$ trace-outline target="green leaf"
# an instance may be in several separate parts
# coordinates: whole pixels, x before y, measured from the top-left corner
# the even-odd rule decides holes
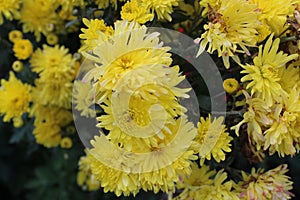
[[[26,133],[26,128],[22,128],[20,129],[16,129],[16,130],[12,136],[9,141],[10,144],[19,143],[25,135]]]

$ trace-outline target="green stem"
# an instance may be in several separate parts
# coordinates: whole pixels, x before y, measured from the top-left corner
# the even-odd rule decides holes
[[[297,41],[295,40],[299,39],[298,36],[289,36],[291,37],[286,37],[280,38],[280,43],[283,43],[289,41]]]
[[[1,42],[5,44],[3,45],[5,45],[10,48],[12,47],[12,44],[8,41],[7,40],[0,37],[0,44]]]

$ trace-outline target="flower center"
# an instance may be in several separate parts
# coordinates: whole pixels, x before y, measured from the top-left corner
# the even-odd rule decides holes
[[[120,66],[125,70],[130,69],[132,68],[134,64],[131,58],[130,58],[126,56],[125,56],[121,58],[120,61]]]
[[[261,74],[264,79],[269,79],[274,81],[274,80],[278,79],[277,74],[278,74],[278,70],[273,67],[274,66],[268,65],[264,65],[261,70]]]

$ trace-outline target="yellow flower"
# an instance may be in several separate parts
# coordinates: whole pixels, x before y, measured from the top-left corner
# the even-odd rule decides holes
[[[183,190],[174,200],[181,200],[192,199],[198,191],[197,190],[203,185],[212,185],[214,181],[213,181],[212,177],[215,176],[216,172],[215,170],[210,170],[209,166],[204,165],[199,168],[197,164],[192,162],[191,166],[192,168],[192,172],[189,176],[185,177],[180,177],[180,181],[176,184],[176,188],[180,190],[180,189],[184,189]]]
[[[42,145],[48,148],[53,147],[54,147],[60,144],[62,137],[61,138],[62,128],[68,125],[73,120],[72,115],[72,113],[68,110],[62,108],[50,106],[44,106],[37,103],[35,103],[32,109],[30,114],[35,117],[33,134],[35,137],[37,143]]]
[[[64,137],[60,142],[61,149],[62,148],[68,149],[72,147],[73,143],[70,137]]]
[[[293,186],[291,185],[293,184],[289,177],[284,174],[288,171],[286,163],[283,165],[277,166],[277,168],[270,170],[265,173],[263,169],[259,169],[256,171],[253,167],[251,172],[248,176],[245,172],[242,172],[243,180],[242,182],[239,182],[240,193],[239,197],[243,200],[249,200],[247,199],[256,200],[282,199],[291,199],[294,195],[288,190],[292,190]]]
[[[99,44],[99,47],[95,49],[92,55],[84,53],[84,56],[90,60],[97,63],[95,67],[87,73],[86,78],[88,81],[92,80],[96,80],[95,86],[96,88],[96,102],[100,102],[111,95],[114,88],[120,80],[129,81],[131,78],[129,86],[136,88],[136,84],[140,85],[144,83],[143,79],[147,78],[148,82],[153,82],[155,76],[166,82],[168,79],[163,78],[165,73],[164,71],[168,71],[172,72],[172,70],[168,68],[172,61],[171,54],[167,53],[169,49],[168,47],[164,47],[159,43],[159,39],[157,33],[147,34],[147,28],[136,23],[129,23],[126,21],[119,21],[115,23],[115,34],[106,42]],[[173,83],[179,84],[178,80],[182,80],[180,76],[179,78],[174,77]],[[174,75],[178,76],[178,73],[170,73]],[[149,72],[149,76],[145,77]]]
[[[8,74],[10,74],[9,79],[8,81],[3,79],[1,80],[0,95],[0,114],[5,116],[4,117],[2,121],[7,122],[14,118],[21,118],[22,114],[28,112],[29,110],[29,104],[31,100],[31,86],[25,83],[23,83],[15,77],[14,73],[12,71]]]
[[[16,61],[12,64],[12,68],[15,72],[19,72],[23,70],[23,63],[20,61]]]
[[[196,184],[197,187],[193,186],[187,193],[179,195],[179,196],[174,199],[175,200],[184,200],[189,199],[200,200],[222,200],[226,199],[235,200],[239,200],[238,193],[234,188],[234,183],[232,180],[225,182],[224,182],[227,178],[227,173],[226,173],[221,170],[216,175],[213,180],[213,183],[209,182],[203,183],[200,180],[198,184]],[[202,177],[198,177],[199,180]]]
[[[280,156],[284,157],[286,155],[293,155],[298,151],[296,144],[300,142],[300,135],[299,131],[300,123],[300,114],[299,116],[300,109],[299,92],[300,94],[299,88],[295,87],[285,96],[283,96],[282,100],[271,106],[268,106],[265,101],[260,98],[256,98],[250,97],[246,92],[246,102],[248,106],[247,110],[244,115],[244,119],[238,124],[231,128],[236,130],[236,134],[240,127],[243,123],[247,123],[247,130],[248,138],[250,145],[255,146],[257,152],[263,149],[264,151],[268,150],[271,155],[277,152]]]
[[[148,10],[152,10],[151,11],[156,13],[158,20],[166,20],[170,22],[172,19],[171,15],[173,12],[173,7],[178,6],[179,4],[179,0],[139,0]]]
[[[251,90],[251,95],[254,95],[266,101],[269,106],[270,106],[275,102],[281,99],[281,98],[285,93],[282,88],[279,82],[280,81],[279,70],[280,68],[285,67],[286,63],[298,57],[298,55],[296,54],[289,55],[285,54],[281,51],[277,53],[279,46],[280,41],[278,38],[273,41],[271,36],[263,47],[262,44],[259,48],[258,56],[253,59],[253,65],[242,65],[243,71],[240,72],[247,75],[241,78],[241,82],[247,82],[246,90],[247,89]]]
[[[21,16],[20,21],[23,25],[23,32],[27,33],[28,32],[33,32],[38,42],[41,38],[41,34],[46,35],[51,31],[47,30],[49,25],[54,26],[58,24],[59,20],[59,18],[55,12],[58,6],[56,4],[55,6],[55,1],[33,0],[24,0],[23,5],[21,11]]]
[[[229,152],[231,151],[230,147],[231,145],[230,143],[233,139],[226,130],[225,125],[222,124],[222,123],[224,119],[223,117],[216,118],[212,121],[211,122],[211,117],[210,114],[206,120],[202,117],[200,118],[200,122],[198,122],[198,134],[194,140],[200,144],[199,155],[200,159],[200,163],[202,166],[205,160],[205,159],[210,160],[212,155],[212,157],[218,162],[226,160],[225,159],[225,153],[223,152]]]
[[[196,133],[196,131],[192,123],[188,122],[186,117],[177,120],[175,125],[169,127],[171,131],[169,135],[159,141],[156,146],[146,146],[138,151],[136,151],[137,147],[133,147],[131,152],[123,151],[123,149],[114,145],[102,135],[91,142],[93,146],[90,152],[94,158],[91,164],[92,172],[101,183],[101,186],[104,187],[104,191],[112,191],[118,196],[122,194],[122,193],[127,196],[131,193],[135,195],[141,188],[146,191],[153,190],[155,194],[161,190],[165,192],[174,191],[175,183],[179,181],[179,176],[188,176],[191,172],[191,161],[198,159],[194,154],[192,140]]]
[[[265,37],[271,33],[275,33],[276,37],[280,34],[287,28],[286,24],[287,16],[292,15],[294,6],[293,8],[292,2],[291,0],[287,0],[283,2],[282,0],[271,0],[267,1],[263,0],[250,0],[249,3],[257,5],[258,9],[262,12],[261,13],[258,18],[262,23],[260,28],[258,29],[260,37],[261,37],[260,41],[262,41]],[[265,30],[267,29],[268,31]]]
[[[102,42],[108,39],[114,32],[112,27],[110,26],[106,26],[104,22],[104,20],[95,19],[89,20],[85,18],[83,18],[83,23],[88,27],[87,29],[83,28],[81,30],[83,33],[79,35],[80,38],[84,40],[84,44],[80,49],[79,51],[85,51],[94,49],[96,47]]]
[[[236,134],[239,135],[239,131],[242,124],[247,123],[247,127],[248,139],[250,144],[255,146],[257,150],[263,149],[262,148],[265,141],[264,139],[262,127],[268,127],[273,121],[268,115],[268,113],[272,111],[263,99],[250,97],[248,93],[244,91],[244,95],[246,96],[246,104],[248,105],[247,110],[244,114],[243,116],[243,120],[239,123],[230,129],[235,130]]]
[[[41,81],[41,79],[36,79],[35,82],[36,87],[33,88],[32,94],[34,102],[37,102],[44,105],[58,106],[64,108],[71,108],[72,94],[73,84],[71,81],[67,82],[64,81],[52,82],[53,80],[48,82],[44,81]]]
[[[287,68],[280,68],[279,71],[279,75],[280,79],[279,84],[281,85],[282,89],[288,93],[292,91],[290,90],[293,90],[295,86],[299,87],[300,85],[300,69],[292,66],[288,66]]]
[[[197,55],[198,56],[206,49],[208,53],[218,52],[218,56],[221,57],[222,55],[223,62],[227,70],[230,66],[229,57],[233,57],[234,61],[239,63],[239,59],[236,53],[245,53],[249,55],[249,51],[247,50],[246,46],[256,46],[256,30],[258,26],[258,22],[257,18],[260,12],[256,11],[257,6],[249,4],[247,0],[230,0],[228,1],[222,1],[221,7],[217,10],[210,9],[209,18],[210,22],[204,25],[205,32],[201,36],[201,38],[196,39],[196,42],[200,42],[200,47],[199,51]],[[239,46],[242,49],[238,49]]]
[[[57,44],[58,40],[58,39],[57,35],[53,34],[48,34],[50,35],[47,35],[46,39],[48,44],[50,45],[54,45]]]
[[[135,93],[131,94],[128,106],[126,100],[129,94],[121,93],[117,100],[109,101],[105,101],[106,106],[102,106],[106,114],[96,118],[99,122],[98,126],[106,129],[110,131],[108,136],[112,142],[118,144],[127,150],[131,151],[134,146],[139,147],[139,149],[143,149],[147,146],[156,145],[158,138],[162,139],[167,135],[171,133],[169,125],[175,123],[175,118],[182,115],[186,112],[186,109],[180,105],[175,96],[170,89],[165,86],[151,84],[138,89]],[[151,137],[156,133],[159,138]]]
[[[61,138],[61,129],[58,125],[54,124],[46,123],[39,123],[41,124],[36,124],[34,129],[33,132],[34,135],[36,140],[36,143],[40,144],[48,148],[55,147],[60,144]]]
[[[68,53],[68,49],[62,46],[60,48],[58,45],[51,47],[44,45],[42,49],[37,49],[32,56],[30,61],[31,65],[33,71],[39,74],[39,78],[35,80],[35,88],[33,94],[35,101],[45,105],[60,106],[60,107],[69,108],[71,107],[72,91],[73,85],[72,81],[73,81],[76,75],[77,71],[74,58],[72,58],[72,55]]]
[[[300,114],[299,116],[300,110],[300,91],[294,88],[288,95],[287,97],[284,97],[282,103],[276,105],[272,108],[273,112],[270,114],[273,120],[273,122],[269,128],[264,132],[265,138],[264,151],[268,148],[271,155],[277,152],[280,156],[284,157],[286,155],[295,155],[296,151],[295,144],[300,142],[300,134],[299,130],[300,126]]]
[[[224,79],[223,86],[223,87],[227,93],[231,94],[236,92],[238,90],[239,86],[239,84],[237,80],[233,78],[229,78],[225,80]]]
[[[19,10],[20,7],[22,2],[21,0],[2,0],[0,3],[0,25],[3,24],[4,21],[3,16],[8,20],[18,19],[20,17]]]
[[[22,39],[23,35],[23,33],[21,31],[17,30],[13,30],[9,32],[9,40],[14,43],[16,41],[20,39]]]
[[[92,174],[90,164],[90,156],[87,155],[85,156],[80,157],[78,164],[79,166],[79,170],[77,176],[77,184],[84,190],[92,191],[97,190],[100,188],[100,182],[97,180],[96,179],[94,174]],[[89,151],[85,150],[86,154],[88,154],[88,152]]]
[[[69,50],[63,46],[56,45],[52,47],[45,45],[43,45],[43,49],[38,49],[34,52],[30,61],[31,65],[32,71],[38,73],[40,76],[40,80],[45,83],[64,83],[72,81],[75,77],[76,73],[74,64],[75,60],[72,55],[68,53]]]
[[[35,82],[36,87],[34,91],[35,100],[45,105],[49,105],[58,106],[66,108],[71,108],[72,90],[73,86],[72,82],[74,79],[76,74],[75,65],[75,60],[65,47],[61,46],[60,48],[58,45],[51,47],[44,45],[42,49],[38,49],[34,52],[30,61],[32,70],[40,75],[40,78],[36,79]]]
[[[141,186],[140,185],[137,173],[131,173],[124,171],[118,170],[113,167],[108,166],[99,161],[101,160],[96,157],[97,152],[89,152],[88,157],[88,165],[90,166],[92,173],[95,177],[97,181],[99,181],[105,193],[110,192],[114,192],[118,196],[125,195],[123,196],[128,196],[131,194],[136,195],[139,191]],[[119,161],[120,157],[114,157],[117,155],[109,149],[105,149],[106,154],[109,155],[112,160]],[[94,147],[95,151],[103,151],[103,146],[100,145],[96,136],[94,143],[92,143]],[[124,163],[124,165],[126,164],[128,163]]]
[[[147,22],[148,21],[153,19],[154,15],[148,12],[150,11],[146,9],[146,8],[139,4],[138,0],[133,0],[129,1],[123,6],[120,15],[121,13],[121,17],[123,20],[134,21],[138,22],[139,24],[143,24]]]
[[[176,183],[180,180],[179,177],[186,177],[190,175],[192,171],[191,168],[192,161],[196,160],[197,156],[194,155],[195,153],[196,144],[192,142],[192,141],[196,134],[196,130],[193,124],[187,121],[187,117],[184,116],[176,120],[175,125],[169,126],[171,133],[164,138],[158,141],[157,146],[148,147],[143,150],[144,155],[140,156],[140,160],[141,168],[145,173],[140,173],[140,179],[142,186],[143,190],[147,191],[150,190],[157,194],[160,190],[166,192],[173,191]]]
[[[96,117],[96,113],[94,109],[92,109],[94,104],[95,104],[94,93],[91,83],[86,83],[78,81],[75,81],[74,83],[73,100],[76,106],[75,107],[77,110],[81,112],[80,114],[81,116],[90,117]]]
[[[25,60],[30,57],[33,52],[33,46],[29,39],[20,39],[18,40],[16,40],[14,44],[13,49],[14,52],[16,57],[21,60]]]

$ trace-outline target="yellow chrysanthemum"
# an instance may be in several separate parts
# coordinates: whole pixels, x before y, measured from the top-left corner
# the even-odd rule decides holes
[[[178,6],[179,4],[179,0],[139,0],[148,10],[152,10],[151,11],[156,13],[158,20],[166,20],[170,22],[172,19],[171,15],[173,12],[173,7]]]
[[[158,193],[159,191],[168,192],[174,192],[175,186],[175,184],[179,181],[179,177],[182,176],[187,176],[191,174],[191,160],[195,160],[198,158],[197,157],[193,155],[195,151],[189,150],[185,152],[184,152],[179,158],[173,161],[170,165],[163,168],[146,173],[142,173],[139,178],[141,182],[142,188],[143,190],[148,191],[153,191],[154,193]],[[158,162],[156,163],[162,162],[160,159],[154,158],[156,160],[148,160],[148,162]],[[172,153],[172,151],[170,151],[165,153],[164,157],[167,159],[169,153],[173,154]],[[158,155],[161,151],[157,151]],[[163,156],[159,157],[163,158]]]
[[[114,32],[112,27],[110,26],[106,26],[104,22],[104,20],[95,19],[93,20],[89,20],[85,18],[83,18],[83,22],[87,27],[87,29],[83,28],[81,30],[83,33],[79,35],[80,38],[84,40],[84,44],[79,51],[85,51],[94,49],[96,47],[102,42],[108,39]]]
[[[29,39],[19,39],[14,42],[14,44],[13,48],[14,54],[18,59],[23,60],[24,60],[30,57],[33,52],[33,46]]]
[[[21,31],[17,30],[13,30],[9,32],[9,40],[14,43],[16,41],[20,39],[22,39],[23,35],[23,33]]]
[[[239,88],[239,84],[237,80],[233,78],[227,78],[229,79],[225,79],[223,82],[223,87],[226,92],[230,94],[231,94],[235,93],[238,89]]]
[[[73,85],[72,82],[76,75],[77,71],[76,67],[75,60],[68,52],[67,48],[57,46],[51,47],[44,45],[43,49],[39,49],[34,52],[30,61],[31,65],[33,71],[39,74],[39,78],[35,80],[35,85],[34,94],[35,100],[41,104],[46,105],[58,106],[66,108],[71,108],[72,90]]]
[[[2,0],[0,3],[0,25],[3,24],[4,21],[3,16],[8,20],[12,21],[10,20],[16,19],[20,17],[19,11],[22,1],[20,0]]]
[[[31,115],[35,117],[33,134],[35,137],[37,143],[42,145],[48,148],[53,147],[54,147],[60,144],[62,137],[61,138],[62,131],[62,127],[64,127],[70,123],[73,119],[72,117],[72,113],[68,110],[62,108],[49,106],[45,106],[38,104],[34,104],[33,108],[31,111]]]
[[[193,196],[198,192],[197,190],[203,185],[212,185],[214,181],[213,181],[212,177],[216,174],[215,170],[210,171],[210,170],[209,166],[204,165],[199,168],[197,164],[196,163],[192,163],[191,168],[192,166],[192,172],[190,176],[185,177],[181,177],[181,180],[176,184],[176,188],[179,189],[183,189],[183,191],[173,200],[180,200],[193,199]]]
[[[105,101],[106,106],[102,106],[106,114],[96,118],[99,122],[99,126],[104,128],[110,131],[109,137],[114,143],[118,143],[127,150],[131,150],[135,146],[143,150],[146,146],[153,146],[157,145],[158,138],[165,138],[166,135],[171,134],[169,127],[170,124],[174,124],[176,117],[183,115],[186,111],[186,109],[180,105],[173,92],[165,86],[152,84],[138,89],[134,94],[121,93],[116,100]],[[128,105],[127,105],[126,101],[126,100],[130,94]],[[154,139],[154,133],[159,137]]]
[[[33,88],[32,94],[34,101],[44,105],[58,106],[64,108],[71,108],[72,94],[73,84],[71,81],[67,82],[63,81],[57,82],[50,82],[41,81],[41,79],[36,79],[35,82],[36,87]]]
[[[284,165],[277,166],[277,168],[270,170],[266,172],[262,169],[258,169],[257,171],[253,168],[250,175],[248,175],[244,172],[242,172],[243,180],[242,182],[239,182],[240,193],[239,198],[242,200],[249,200],[247,199],[255,200],[259,200],[282,199],[290,199],[294,196],[290,191],[293,187],[289,177],[284,174],[288,171],[286,163]]]
[[[127,173],[119,170],[115,170],[115,169],[105,165],[99,161],[99,160],[92,156],[90,156],[88,165],[89,164],[91,168],[92,172],[95,176],[96,180],[100,182],[101,187],[103,187],[105,193],[109,192],[113,192],[117,195],[115,196],[120,196],[123,194],[124,196],[128,196],[132,193],[133,195],[137,194],[141,187],[138,180],[138,174]]]
[[[282,103],[276,105],[271,109],[275,111],[269,115],[273,120],[273,122],[264,133],[265,137],[265,142],[264,147],[265,151],[268,147],[271,155],[276,152],[283,157],[286,155],[295,155],[296,151],[295,144],[300,142],[300,114],[299,116],[300,110],[300,91],[295,89],[289,93],[288,97],[284,97]]]
[[[147,22],[148,21],[153,19],[154,15],[149,12],[151,11],[145,8],[147,7],[143,7],[138,1],[139,0],[132,0],[130,1],[129,1],[123,6],[121,12],[120,12],[122,20],[135,21],[139,23],[139,24],[143,24]]]
[[[158,33],[147,34],[147,28],[136,23],[129,23],[126,21],[119,21],[115,23],[115,33],[110,39],[100,45],[94,50],[92,55],[85,53],[84,54],[88,59],[97,63],[97,65],[87,73],[87,80],[95,80],[96,93],[97,97],[97,102],[101,102],[107,97],[111,96],[112,92],[120,79],[124,79],[124,81],[132,80],[126,84],[134,86],[135,83],[141,85],[146,81],[141,82],[143,78],[151,79],[152,83],[155,76],[159,78],[164,71],[163,66],[168,66],[172,63],[171,54],[166,52],[170,49],[167,47],[163,47],[159,42]],[[158,70],[150,69],[155,67],[162,68]],[[172,82],[175,82],[180,79],[176,79]],[[145,74],[150,74],[146,78]],[[128,72],[131,74],[127,76]],[[164,67],[168,70],[168,67]]]
[[[266,101],[269,106],[270,106],[275,102],[281,99],[282,95],[285,93],[281,86],[279,82],[280,81],[279,70],[280,68],[285,67],[286,63],[298,57],[298,55],[296,54],[289,55],[285,54],[281,51],[277,53],[279,46],[280,41],[278,38],[273,41],[271,36],[263,47],[262,44],[259,48],[258,56],[253,59],[253,65],[242,65],[243,71],[240,72],[243,74],[247,74],[240,80],[243,82],[248,82],[246,89],[249,89],[251,91],[251,95],[255,95],[256,97],[260,97],[261,99]]]
[[[250,0],[249,3],[257,5],[258,9],[262,12],[261,13],[258,18],[262,23],[260,28],[258,29],[261,40],[261,41],[271,33],[275,33],[276,37],[280,34],[287,28],[286,25],[287,16],[292,15],[293,11],[293,9],[292,0],[271,0],[267,1],[263,0]]]
[[[219,171],[216,175],[213,180],[213,183],[207,182],[206,184],[200,183],[200,184],[196,186],[199,186],[189,191],[189,193],[185,195],[190,198],[183,198],[180,196],[174,199],[177,200],[184,200],[189,199],[198,200],[222,200],[226,199],[235,200],[239,200],[238,193],[234,188],[234,183],[232,180],[225,182],[224,182],[227,178],[227,173],[223,172],[224,171]],[[197,178],[201,179],[201,176]]]
[[[250,54],[246,47],[247,46],[255,46],[256,42],[256,36],[258,24],[258,18],[259,13],[256,6],[251,4],[246,0],[230,0],[228,1],[222,1],[221,7],[217,10],[210,10],[209,17],[210,22],[204,26],[205,32],[201,36],[201,38],[196,39],[196,42],[200,42],[200,47],[199,51],[197,55],[198,56],[206,49],[208,53],[218,52],[218,56],[221,57],[222,55],[223,62],[226,68],[229,68],[229,57],[231,57],[237,62],[239,62],[239,59],[236,53],[245,53]],[[238,49],[239,46],[242,49]]]
[[[233,139],[226,130],[225,125],[222,124],[224,119],[223,118],[223,117],[216,118],[212,121],[211,122],[211,117],[210,114],[206,120],[202,117],[200,118],[200,122],[198,122],[198,134],[194,141],[198,142],[200,144],[199,155],[200,159],[200,163],[202,166],[205,160],[205,159],[210,160],[212,155],[212,157],[218,162],[226,160],[225,159],[225,153],[223,152],[229,152],[231,151],[230,147],[231,145],[230,143]]]
[[[4,115],[3,122],[7,122],[14,118],[21,118],[22,114],[28,112],[29,110],[29,104],[31,100],[31,86],[25,83],[23,83],[15,77],[14,73],[11,71],[9,74],[9,80],[5,80],[3,79],[1,80],[0,95],[0,115]]]
[[[58,125],[54,124],[46,123],[42,123],[40,124],[36,124],[35,127],[33,131],[33,135],[35,136],[36,142],[37,143],[42,145],[48,148],[55,147],[60,144],[61,138],[61,129]]]
[[[145,148],[135,152],[136,147],[131,148],[133,151],[128,152],[123,150],[122,148],[113,144],[103,136],[99,137],[95,137],[95,140],[91,142],[94,147],[89,151],[95,158],[91,165],[92,171],[100,182],[105,191],[114,191],[118,196],[123,193],[124,195],[135,194],[142,188],[144,191],[152,190],[156,193],[160,190],[165,191],[163,192],[174,191],[175,183],[179,181],[179,176],[188,176],[191,172],[191,161],[197,159],[194,153],[192,140],[196,133],[196,131],[192,123],[188,122],[186,118],[177,119],[176,124],[170,127],[171,132],[167,139],[161,139],[156,146],[150,147],[145,146]]]
[[[92,106],[95,102],[94,95],[94,91],[92,86],[91,83],[86,83],[78,81],[75,81],[74,86],[73,96],[73,100],[76,106],[74,108],[81,112],[80,114],[81,116],[90,117],[96,117],[96,113]]]
[[[23,30],[25,33],[29,32],[33,32],[36,37],[37,41],[40,41],[41,37],[41,34],[46,35],[50,32],[48,28],[49,25],[54,26],[59,23],[59,18],[56,13],[57,5],[55,5],[55,1],[33,0],[24,0],[23,5],[21,11],[21,16],[20,21],[23,25]]]
[[[47,83],[65,83],[74,79],[76,74],[75,65],[75,60],[72,55],[68,53],[69,50],[63,46],[56,45],[52,47],[45,45],[43,45],[43,49],[37,49],[32,56],[31,60],[30,60],[32,71],[38,73],[40,77],[40,81]]]
[[[268,117],[268,113],[272,111],[263,99],[250,97],[250,95],[244,91],[244,95],[246,96],[246,104],[248,105],[247,110],[244,114],[243,116],[243,120],[239,123],[230,129],[235,130],[236,134],[239,135],[239,131],[242,124],[247,123],[247,130],[249,142],[251,145],[255,146],[257,150],[261,150],[265,140],[264,140],[262,127],[269,127],[272,122],[272,120]]]
[[[296,67],[290,66],[286,68],[280,68],[279,71],[279,75],[280,79],[279,84],[281,85],[282,89],[288,93],[292,91],[290,90],[293,90],[295,86],[300,87],[300,69]]]
[[[196,135],[196,130],[193,124],[187,121],[187,117],[185,116],[177,119],[175,125],[169,126],[170,132],[165,138],[158,140],[157,146],[154,146],[146,148],[142,151],[145,155],[140,156],[140,165],[144,167],[140,168],[146,172],[141,173],[139,178],[141,182],[143,190],[147,191],[150,190],[156,193],[160,191],[168,192],[170,191],[174,192],[175,184],[180,180],[179,177],[186,177],[190,175],[192,171],[191,168],[192,161],[196,160],[198,156],[194,156],[197,145],[192,141]]]
[[[92,191],[97,190],[100,188],[100,182],[97,180],[96,179],[94,174],[92,174],[90,164],[90,156],[86,156],[88,155],[80,157],[78,164],[79,168],[79,170],[77,176],[77,184],[84,190]],[[88,154],[88,152],[86,149],[86,154]]]
[[[268,150],[271,155],[277,152],[280,156],[284,157],[286,155],[294,155],[297,150],[296,144],[300,142],[300,134],[299,130],[300,126],[300,115],[299,117],[300,106],[299,95],[300,91],[295,86],[287,95],[283,97],[281,101],[271,106],[268,106],[265,101],[259,98],[251,98],[248,94],[246,97],[246,102],[249,106],[243,117],[245,118],[238,124],[231,128],[238,131],[243,123],[247,123],[247,131],[249,143],[255,147],[257,151],[264,150]]]

